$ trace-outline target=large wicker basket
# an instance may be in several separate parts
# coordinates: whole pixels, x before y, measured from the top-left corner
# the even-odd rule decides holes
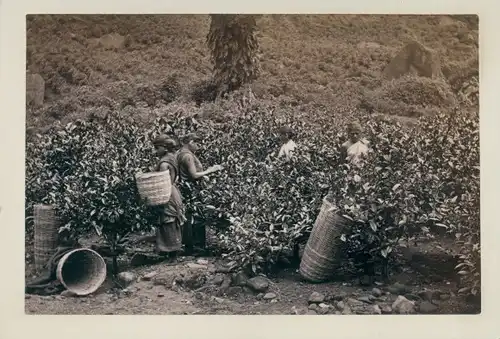
[[[96,252],[90,249],[84,248],[78,248],[67,253],[59,260],[56,271],[57,278],[66,289],[78,295],[87,295],[93,293],[102,285],[106,278],[107,273],[106,264],[103,258]]]
[[[34,252],[35,268],[38,273],[42,272],[50,259],[57,249],[58,243],[58,236],[59,222],[56,215],[55,210],[51,205],[34,205]]]
[[[312,282],[322,282],[331,278],[339,264],[339,254],[340,237],[343,231],[348,225],[348,220],[338,214],[333,204],[325,198],[319,214],[316,220],[305,248],[302,258],[299,271],[302,277],[306,280]]]
[[[172,188],[170,175],[168,171],[158,171],[160,172],[140,173],[136,174],[136,181],[138,190],[141,198],[146,200],[148,205],[154,206],[167,204],[170,199]]]

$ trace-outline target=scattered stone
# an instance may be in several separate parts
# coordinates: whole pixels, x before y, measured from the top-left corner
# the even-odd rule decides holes
[[[365,303],[372,304],[373,302],[370,298],[369,296],[361,296],[363,297],[359,297],[358,300],[363,302]]]
[[[330,308],[330,306],[324,303],[320,303],[319,306],[321,308],[328,308],[326,309]]]
[[[197,289],[201,287],[205,284],[206,280],[206,276],[204,274],[197,272],[191,272],[185,275],[179,283],[180,284],[184,287],[191,289]]]
[[[315,303],[311,304],[310,304],[308,308],[311,310],[315,310],[315,311],[319,308],[318,304],[313,304]]]
[[[309,315],[317,315],[317,313],[313,310],[308,310],[306,314]]]
[[[247,286],[246,286],[242,288],[242,292],[247,295],[254,295],[254,291],[250,288]]]
[[[434,291],[428,290],[422,290],[424,291],[420,291],[418,294],[421,299],[425,301],[432,301],[434,297]]]
[[[343,300],[347,297],[347,293],[345,292],[340,292],[334,296],[333,299],[336,301],[341,301]]]
[[[234,287],[229,287],[226,293],[229,296],[236,296],[242,293],[243,292],[242,287],[238,286],[232,286]]]
[[[378,314],[378,315],[382,314],[382,311],[379,306],[375,304],[374,306],[373,304],[373,310],[374,314]]]
[[[350,298],[349,297],[347,301],[350,306],[362,306],[365,304],[361,301],[356,299]]]
[[[248,278],[248,277],[245,273],[240,271],[241,272],[235,273],[232,277],[232,285],[237,286],[244,286],[247,284]]]
[[[202,265],[207,265],[209,264],[208,260],[202,259],[198,259],[197,262],[197,264]]]
[[[424,290],[419,292],[418,295],[422,300],[426,301],[430,301],[430,302],[435,299],[440,299],[441,293],[439,290],[430,290],[426,289]]]
[[[142,277],[142,279],[148,281],[154,278],[158,273],[155,271],[151,271],[153,272],[148,273]]]
[[[224,281],[224,275],[220,274],[218,274],[212,278],[209,282],[213,285],[221,285]]]
[[[415,303],[409,300],[403,296],[399,295],[394,303],[393,302],[392,308],[396,313],[401,314],[410,314],[415,312]]]
[[[172,273],[164,273],[154,277],[152,281],[153,281],[153,285],[161,285],[171,288],[176,278],[176,276]]]
[[[345,307],[345,305],[343,301],[338,301],[336,304],[336,308],[340,311],[342,311]]]
[[[279,301],[277,299],[273,299],[269,302],[273,303],[277,303]]]
[[[316,312],[322,315],[327,314],[329,312],[329,308],[327,304],[327,307],[319,307],[318,311]]]
[[[202,265],[195,263],[188,263],[185,265],[189,268],[194,269],[207,269],[206,265]]]
[[[224,299],[218,297],[214,297],[214,300],[218,303],[220,304],[224,302]]]
[[[74,293],[68,290],[64,290],[60,295],[63,297],[75,297],[78,296]]]
[[[431,314],[436,313],[436,312],[438,309],[438,307],[430,302],[428,301],[423,301],[419,306],[419,312],[425,314]]]
[[[264,295],[263,293],[260,293],[255,297],[260,300],[261,299],[265,296]]]
[[[261,276],[257,276],[252,278],[247,281],[247,286],[257,292],[265,292],[268,290],[269,286],[269,280],[266,278]]]
[[[395,283],[387,288],[388,291],[392,294],[398,295],[407,293],[409,290],[405,285],[398,282]]]
[[[317,292],[313,292],[310,296],[308,301],[310,302],[308,303],[323,303],[325,300],[325,295],[322,294]]]
[[[348,315],[352,314],[352,312],[351,308],[347,305],[346,305],[342,312],[343,315]]]
[[[391,314],[392,312],[392,307],[388,305],[387,305],[383,307],[381,311],[382,311],[382,314]]]
[[[278,296],[274,293],[271,292],[267,293],[263,296],[264,301],[265,300],[269,300],[274,299]]]
[[[136,277],[137,278],[135,274],[131,272],[126,272],[126,271],[118,274],[118,279],[120,283],[126,287],[127,286],[128,286],[135,281],[136,281]]]
[[[372,295],[376,297],[377,297],[377,298],[382,296],[382,292],[381,290],[377,288],[373,288],[372,291]]]
[[[441,294],[440,296],[440,300],[445,301],[449,300],[451,298],[450,294]]]
[[[341,315],[342,313],[343,312],[337,311],[335,311],[335,315]]]

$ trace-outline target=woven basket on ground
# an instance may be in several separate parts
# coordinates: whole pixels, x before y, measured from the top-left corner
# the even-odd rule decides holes
[[[34,205],[34,252],[35,268],[37,272],[42,272],[52,255],[56,252],[58,244],[58,235],[59,223],[54,208],[49,205]]]
[[[348,220],[337,214],[334,205],[325,198],[319,214],[316,220],[305,248],[301,261],[299,272],[304,279],[313,282],[322,282],[331,278],[339,264],[339,254],[340,237],[343,231],[348,224]]]
[[[70,251],[63,256],[58,263],[56,272],[57,278],[66,289],[78,295],[87,295],[93,293],[102,285],[106,278],[107,273],[106,264],[103,258],[96,252],[90,249],[85,248],[81,248]]]
[[[169,200],[171,195],[171,180],[170,175],[168,171],[159,171],[161,172],[141,173],[136,174],[136,181],[139,193],[142,199],[146,199],[147,203],[152,206],[162,205],[167,204]]]

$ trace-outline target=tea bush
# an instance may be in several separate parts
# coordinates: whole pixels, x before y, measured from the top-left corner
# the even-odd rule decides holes
[[[339,209],[339,213],[352,220],[352,227],[343,234],[346,262],[370,262],[386,264],[397,247],[399,239],[421,234],[432,237],[436,229],[442,228],[464,243],[458,273],[464,277],[462,292],[479,292],[479,179],[478,114],[460,111],[422,118],[418,127],[409,128],[359,112],[351,112],[347,109],[336,112],[319,111],[312,115],[309,111],[262,102],[244,105],[229,98],[225,103],[226,111],[217,122],[182,116],[168,110],[150,126],[140,126],[131,118],[115,113],[104,121],[77,122],[58,131],[54,130],[27,142],[27,214],[35,202],[51,203],[57,207],[65,226],[77,234],[97,228],[111,243],[136,230],[149,229],[155,222],[154,217],[137,198],[133,175],[139,170],[151,170],[151,139],[162,132],[179,138],[190,132],[197,132],[202,138],[200,157],[203,165],[223,164],[226,170],[209,176],[191,187],[191,197],[182,197],[208,225],[218,230],[217,247],[221,254],[236,265],[254,272],[271,269],[281,258],[289,256],[298,242],[304,242],[313,225],[325,196],[332,200]],[[371,144],[371,151],[360,168],[345,164],[340,157],[339,147],[345,139],[345,125],[354,118],[359,119]],[[289,163],[275,158],[280,145],[276,133],[283,124],[294,128],[298,151]],[[203,114],[203,107],[192,110]]]

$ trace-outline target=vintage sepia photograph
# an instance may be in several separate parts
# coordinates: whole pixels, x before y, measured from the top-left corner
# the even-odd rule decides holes
[[[25,315],[410,315],[481,314],[481,298],[479,95],[479,19],[478,15],[247,14],[31,14],[26,17],[25,264]]]

